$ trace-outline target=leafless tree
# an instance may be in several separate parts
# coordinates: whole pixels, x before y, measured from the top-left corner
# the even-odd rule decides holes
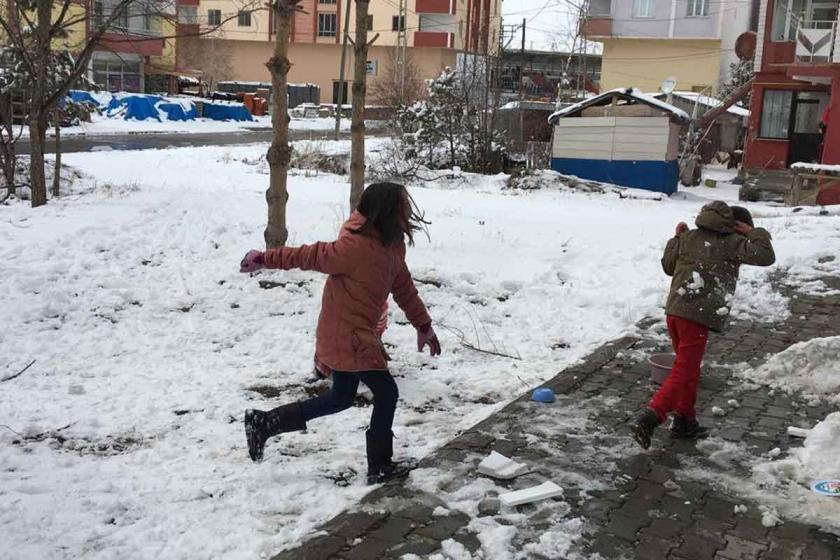
[[[396,70],[397,60],[396,47],[388,49],[383,71],[371,82],[370,89],[371,100],[374,104],[395,109],[399,107],[409,106],[425,97],[426,88],[425,83],[417,66],[410,54],[406,55],[404,68],[405,82],[403,86],[398,79]]]
[[[350,178],[351,185],[350,198],[350,211],[353,212],[357,207],[364,190],[365,174],[365,106],[367,86],[367,58],[369,47],[377,39],[378,33],[368,42],[367,25],[369,0],[356,0],[355,18],[356,16],[355,37],[353,41],[354,55],[354,79],[352,89],[351,144],[351,155]]]
[[[273,57],[265,64],[271,73],[273,93],[273,109],[272,116],[273,140],[267,154],[270,173],[269,187],[266,193],[268,209],[268,222],[264,234],[265,241],[268,248],[283,246],[287,240],[288,234],[286,223],[286,207],[288,200],[287,176],[291,157],[291,151],[288,141],[289,120],[287,92],[288,74],[291,65],[288,55],[292,24],[295,13],[302,11],[299,0],[272,0],[271,9],[276,22],[276,33]]]

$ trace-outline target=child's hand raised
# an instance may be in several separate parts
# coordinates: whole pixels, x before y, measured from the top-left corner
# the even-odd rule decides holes
[[[743,222],[737,221],[736,220],[734,228],[736,232],[741,234],[746,235],[751,231],[752,231],[753,227]]]
[[[688,231],[689,231],[689,227],[685,222],[681,222],[677,224],[675,232],[675,236],[679,237],[682,234]]]

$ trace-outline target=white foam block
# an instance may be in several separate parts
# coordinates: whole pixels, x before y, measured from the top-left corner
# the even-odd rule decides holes
[[[529,469],[525,464],[516,462],[505,456],[493,450],[490,455],[485,458],[479,463],[478,468],[479,473],[499,479],[511,479],[521,475],[527,473]]]
[[[809,434],[811,430],[802,428],[791,426],[787,428],[787,434],[793,437],[806,438]]]
[[[563,495],[563,489],[559,486],[551,481],[547,481],[537,486],[500,495],[499,498],[504,505],[511,506],[520,505]]]

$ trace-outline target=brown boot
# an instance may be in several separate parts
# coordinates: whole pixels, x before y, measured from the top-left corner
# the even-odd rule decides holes
[[[631,428],[633,437],[638,444],[644,449],[649,449],[651,442],[651,438],[654,430],[661,422],[656,412],[651,409],[647,408],[639,417],[636,422]]]

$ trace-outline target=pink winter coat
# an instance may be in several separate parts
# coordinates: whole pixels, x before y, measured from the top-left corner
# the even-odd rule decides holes
[[[355,211],[342,228],[337,240],[333,242],[320,242],[299,247],[283,247],[265,251],[265,264],[267,268],[315,270],[329,275],[324,290],[316,337],[316,358],[334,371],[347,372],[387,370],[386,360],[376,330],[385,303],[390,293],[415,328],[431,323],[431,319],[417,291],[405,262],[405,244],[401,241],[388,246],[382,244],[375,233],[356,234],[351,231],[360,228],[367,218]]]

